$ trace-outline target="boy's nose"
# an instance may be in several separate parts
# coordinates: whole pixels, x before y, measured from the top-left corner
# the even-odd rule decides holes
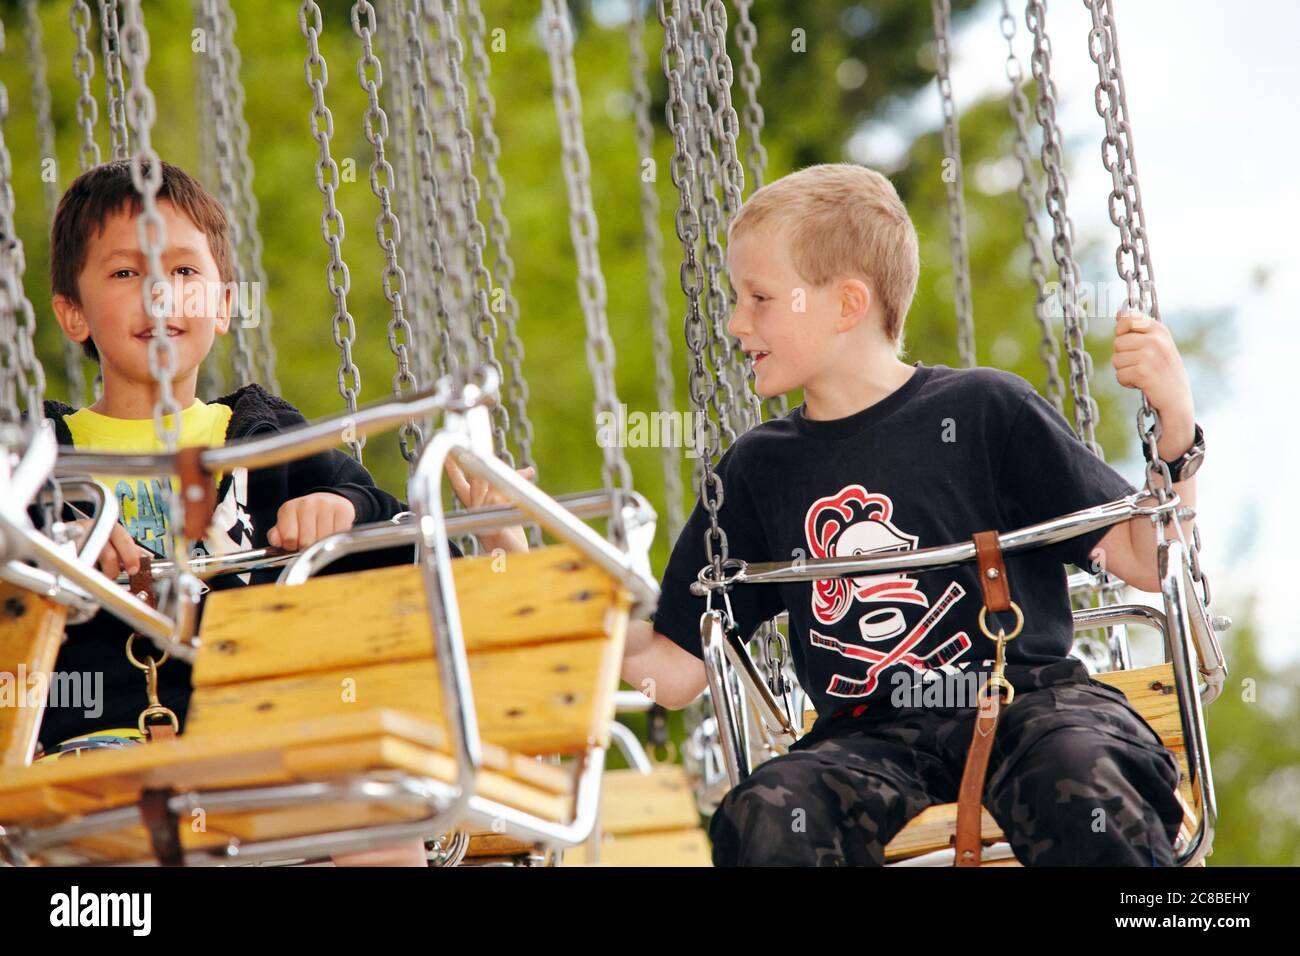
[[[743,320],[743,310],[738,307],[732,313],[727,324],[727,331],[734,336],[739,336],[748,331],[747,324]]]

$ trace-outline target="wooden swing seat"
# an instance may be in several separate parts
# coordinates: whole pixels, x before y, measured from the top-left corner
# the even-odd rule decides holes
[[[445,781],[454,781],[457,766],[448,746],[421,569],[408,565],[311,579],[300,586],[264,585],[210,593],[204,614],[190,709],[182,736],[122,750],[98,751],[30,766],[15,761],[26,727],[0,710],[0,754],[0,825],[23,828],[55,824],[86,813],[136,804],[144,788],[169,787],[179,792],[327,780],[384,769]],[[478,794],[550,821],[565,823],[573,812],[576,779],[572,764],[540,762],[537,756],[571,756],[608,743],[630,600],[620,584],[574,548],[557,545],[522,555],[455,560],[454,573],[483,753]],[[207,815],[201,831],[183,819],[179,830],[185,850],[224,846],[231,837],[244,841],[295,836],[424,816],[428,809],[418,805],[340,802]],[[107,862],[150,857],[150,842],[142,825],[88,838],[44,855],[47,862]],[[48,631],[31,625],[0,628],[0,670],[25,660],[27,670],[50,657]],[[62,611],[32,594],[11,589],[3,595],[44,611],[23,618],[56,618],[61,632]]]
[[[1190,808],[1193,815],[1190,825],[1194,827],[1200,809],[1189,775],[1177,698],[1173,691],[1175,684],[1172,664],[1165,664],[1095,675],[1097,679],[1119,689],[1158,735],[1165,747],[1175,754],[1180,768],[1179,789],[1185,808]],[[885,848],[886,863],[890,863],[949,848],[956,828],[957,803],[932,805],[910,821]],[[1005,841],[1005,836],[986,809],[982,809],[981,837],[985,845]],[[981,865],[1020,865],[1013,859],[988,861]]]

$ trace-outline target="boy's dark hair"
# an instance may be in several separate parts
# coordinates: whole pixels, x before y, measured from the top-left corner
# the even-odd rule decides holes
[[[101,232],[107,219],[127,208],[133,217],[143,211],[143,200],[132,181],[129,160],[119,159],[93,167],[74,180],[60,200],[51,229],[50,266],[52,293],[64,296],[79,305],[78,278],[86,263],[87,251],[92,234]],[[179,167],[160,160],[163,175],[156,198],[169,200],[204,233],[223,282],[234,281],[235,269],[228,217],[220,202],[207,192],[200,183]],[[83,342],[84,353],[97,363],[99,356],[92,339]]]

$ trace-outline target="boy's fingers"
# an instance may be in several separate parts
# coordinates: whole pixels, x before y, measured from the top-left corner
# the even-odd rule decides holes
[[[279,531],[280,547],[290,550],[296,550],[299,531],[299,515],[296,503],[291,502],[282,507],[278,513],[276,527]]]
[[[116,524],[110,534],[109,544],[113,552],[115,561],[121,569],[132,575],[138,572],[140,565],[140,550],[134,540],[122,525]]]

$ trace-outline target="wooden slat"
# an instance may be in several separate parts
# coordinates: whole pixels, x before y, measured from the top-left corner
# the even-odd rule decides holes
[[[700,820],[692,788],[681,766],[659,767],[647,775],[635,770],[610,771],[605,774],[602,790],[599,825],[604,833],[617,836],[647,832],[699,828]]]
[[[51,675],[62,639],[67,609],[33,593],[0,581],[0,766],[29,764],[35,745],[37,732],[45,703],[41,696],[49,693]]]
[[[601,843],[597,859],[593,863],[591,845],[585,844],[565,852],[563,866],[594,865],[620,867],[707,867],[711,865],[711,850],[707,836],[702,829],[696,829],[659,832],[610,837]]]
[[[480,736],[494,745],[526,753],[571,753],[582,749],[602,730],[600,710],[612,707],[595,689],[604,685],[617,686],[617,672],[611,673],[611,662],[621,656],[621,645],[602,636],[581,640],[511,648],[470,657],[469,664]],[[442,691],[433,659],[417,659],[240,683],[196,688],[192,697],[185,737],[237,734],[274,722],[317,718],[381,706],[402,712],[440,728],[445,726]]]
[[[950,837],[955,833],[957,809],[957,803],[935,804],[927,808],[911,820],[886,847],[885,857],[888,862],[950,847]],[[1003,840],[1002,831],[986,809],[981,808],[981,838]]]
[[[195,666],[193,680],[195,687],[433,656],[433,649],[421,570],[413,564],[396,567],[320,577],[294,587],[266,585],[210,592],[200,632],[204,646]],[[620,589],[610,576],[570,546],[553,546],[520,555],[460,559],[452,563],[467,653],[604,634],[610,624],[607,613]]]
[[[428,746],[438,736],[437,729],[398,713],[380,711],[357,713],[269,727],[264,734],[233,734],[226,737],[179,738],[115,751],[101,751],[24,768],[0,771],[0,822],[40,824],[66,817],[74,804],[77,812],[133,804],[142,788],[169,785],[179,790],[257,786],[388,768],[444,780],[453,780],[455,769],[452,759]],[[479,771],[479,792],[485,796],[556,821],[568,820],[572,802],[569,769],[536,763],[532,772],[540,778],[550,772],[552,788],[544,790],[492,768]]]

